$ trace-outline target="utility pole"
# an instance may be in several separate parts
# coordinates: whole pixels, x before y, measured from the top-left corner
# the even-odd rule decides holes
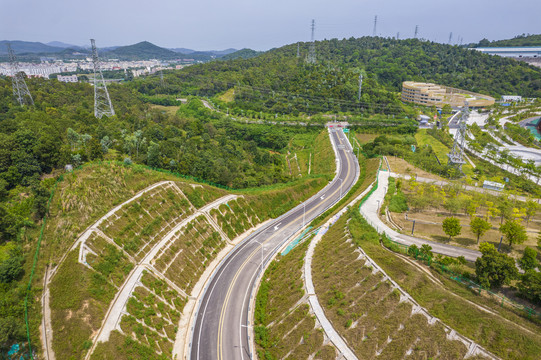
[[[419,27],[419,25],[416,25],[415,29],[414,38],[417,39]]]
[[[359,75],[359,84],[358,97],[359,102],[361,98],[361,92],[362,88],[363,76],[361,72]]]
[[[104,80],[98,56],[98,54],[94,39],[91,39],[92,52],[92,56],[94,71],[94,95],[95,100],[94,105],[95,117],[101,119],[105,114],[108,118],[115,115],[111,100]]]
[[[309,54],[307,59],[307,63],[311,64],[315,64],[316,62],[315,40],[314,36],[315,32],[315,21],[316,20],[312,19],[311,28],[311,41],[309,50]]]
[[[11,71],[12,79],[13,92],[16,99],[22,107],[26,104],[30,105],[34,105],[33,99],[25,82],[23,74],[20,70],[19,65],[14,52],[11,47],[10,43],[7,44],[9,62],[10,62]]]
[[[377,15],[375,15],[374,22],[373,32],[373,36],[374,38],[377,34],[377,17],[378,19]]]
[[[452,42],[453,34],[454,33],[450,32],[448,43],[450,45]]]

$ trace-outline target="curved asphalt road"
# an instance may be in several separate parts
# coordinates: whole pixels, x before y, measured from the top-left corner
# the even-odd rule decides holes
[[[262,252],[265,264],[285,242],[303,226],[322,213],[335,202],[353,186],[359,172],[358,163],[341,129],[335,129],[330,133],[339,158],[338,172],[333,181],[315,196],[306,201],[304,205],[298,206],[250,236],[236,247],[222,262],[214,273],[204,292],[202,300],[199,305],[192,334],[190,353],[190,359],[208,360],[250,359],[249,320],[248,308],[252,291],[262,266]]]

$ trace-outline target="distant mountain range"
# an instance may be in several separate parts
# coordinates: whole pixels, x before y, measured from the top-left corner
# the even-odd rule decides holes
[[[232,56],[237,50],[232,48],[221,50],[198,51],[185,48],[178,48],[168,49],[158,46],[147,41],[143,41],[133,45],[98,48],[100,56],[105,59],[136,60],[158,59],[163,60],[186,59],[192,59],[202,61],[208,61],[226,56],[229,58],[236,58]],[[50,57],[60,59],[70,59],[76,57],[86,56],[90,55],[90,48],[56,41],[53,41],[46,44],[40,42],[12,41],[4,40],[0,42],[0,61],[4,61],[7,56],[7,43],[10,43],[13,50],[21,61],[34,61],[44,57]],[[246,57],[244,48],[243,53],[241,57]]]

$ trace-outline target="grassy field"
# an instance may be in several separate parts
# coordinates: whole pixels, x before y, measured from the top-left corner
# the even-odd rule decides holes
[[[446,179],[434,174],[425,171],[415,166],[400,158],[392,156],[387,156],[388,161],[392,172],[413,176],[415,175],[419,177],[427,178],[441,181],[445,181]]]
[[[179,106],[167,106],[151,104],[150,107],[153,109],[155,109],[160,111],[169,115],[175,115],[179,108]]]
[[[218,98],[222,101],[226,102],[227,103],[234,101],[235,95],[234,88],[230,88],[221,95]]]
[[[324,174],[332,176],[336,170],[335,155],[332,147],[327,129],[325,129],[318,135],[314,141],[314,147],[312,157],[312,174]]]
[[[307,299],[303,298],[304,294],[302,275],[302,269],[305,253],[310,242],[306,241],[296,247],[284,257],[279,255],[269,266],[266,271],[256,299],[255,320],[255,339],[259,359],[281,359],[285,357],[292,359],[305,359],[311,357],[318,359],[336,359],[336,351],[332,344],[324,345],[322,331],[316,327],[314,316],[310,314]]]
[[[448,160],[448,156],[450,149],[438,140],[432,136],[427,133],[426,129],[421,129],[414,135],[419,147],[420,146],[430,145],[436,154],[438,158],[442,164],[447,164]],[[465,164],[463,164],[462,169],[463,173],[468,176],[472,176],[474,174],[472,165],[468,162]]]
[[[354,243],[359,246],[379,265],[406,291],[422,306],[449,326],[483,346],[488,350],[504,359],[537,359],[541,349],[541,330],[539,325],[508,309],[488,298],[483,297],[433,270],[420,265],[415,265],[381,247],[378,242],[378,235],[366,223],[357,212],[351,212],[348,227]]]
[[[355,137],[359,142],[362,145],[371,142],[377,137],[380,135],[378,134],[371,134],[359,133],[355,133]]]

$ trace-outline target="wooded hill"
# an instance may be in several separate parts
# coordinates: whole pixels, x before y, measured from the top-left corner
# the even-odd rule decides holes
[[[481,40],[479,43],[470,45],[472,47],[507,47],[530,46],[541,46],[541,34],[533,35],[527,34],[523,34],[515,37],[511,39],[499,40],[490,41],[486,39]]]
[[[235,104],[256,111],[284,112],[349,111],[360,108],[369,112],[399,113],[404,111],[396,92],[400,91],[402,82],[408,80],[431,82],[495,96],[511,93],[529,97],[541,97],[541,69],[510,59],[487,55],[460,47],[413,39],[399,40],[377,37],[364,37],[339,40],[335,39],[316,42],[317,63],[311,66],[305,62],[310,43],[299,43],[301,57],[297,57],[297,43],[271,50],[253,58],[214,62],[192,66],[166,76],[167,88],[160,87],[158,80],[152,81],[140,80],[134,83],[137,90],[150,95],[161,93],[212,96],[235,87]],[[360,72],[364,73],[363,89],[360,102],[358,98],[358,80]]]

